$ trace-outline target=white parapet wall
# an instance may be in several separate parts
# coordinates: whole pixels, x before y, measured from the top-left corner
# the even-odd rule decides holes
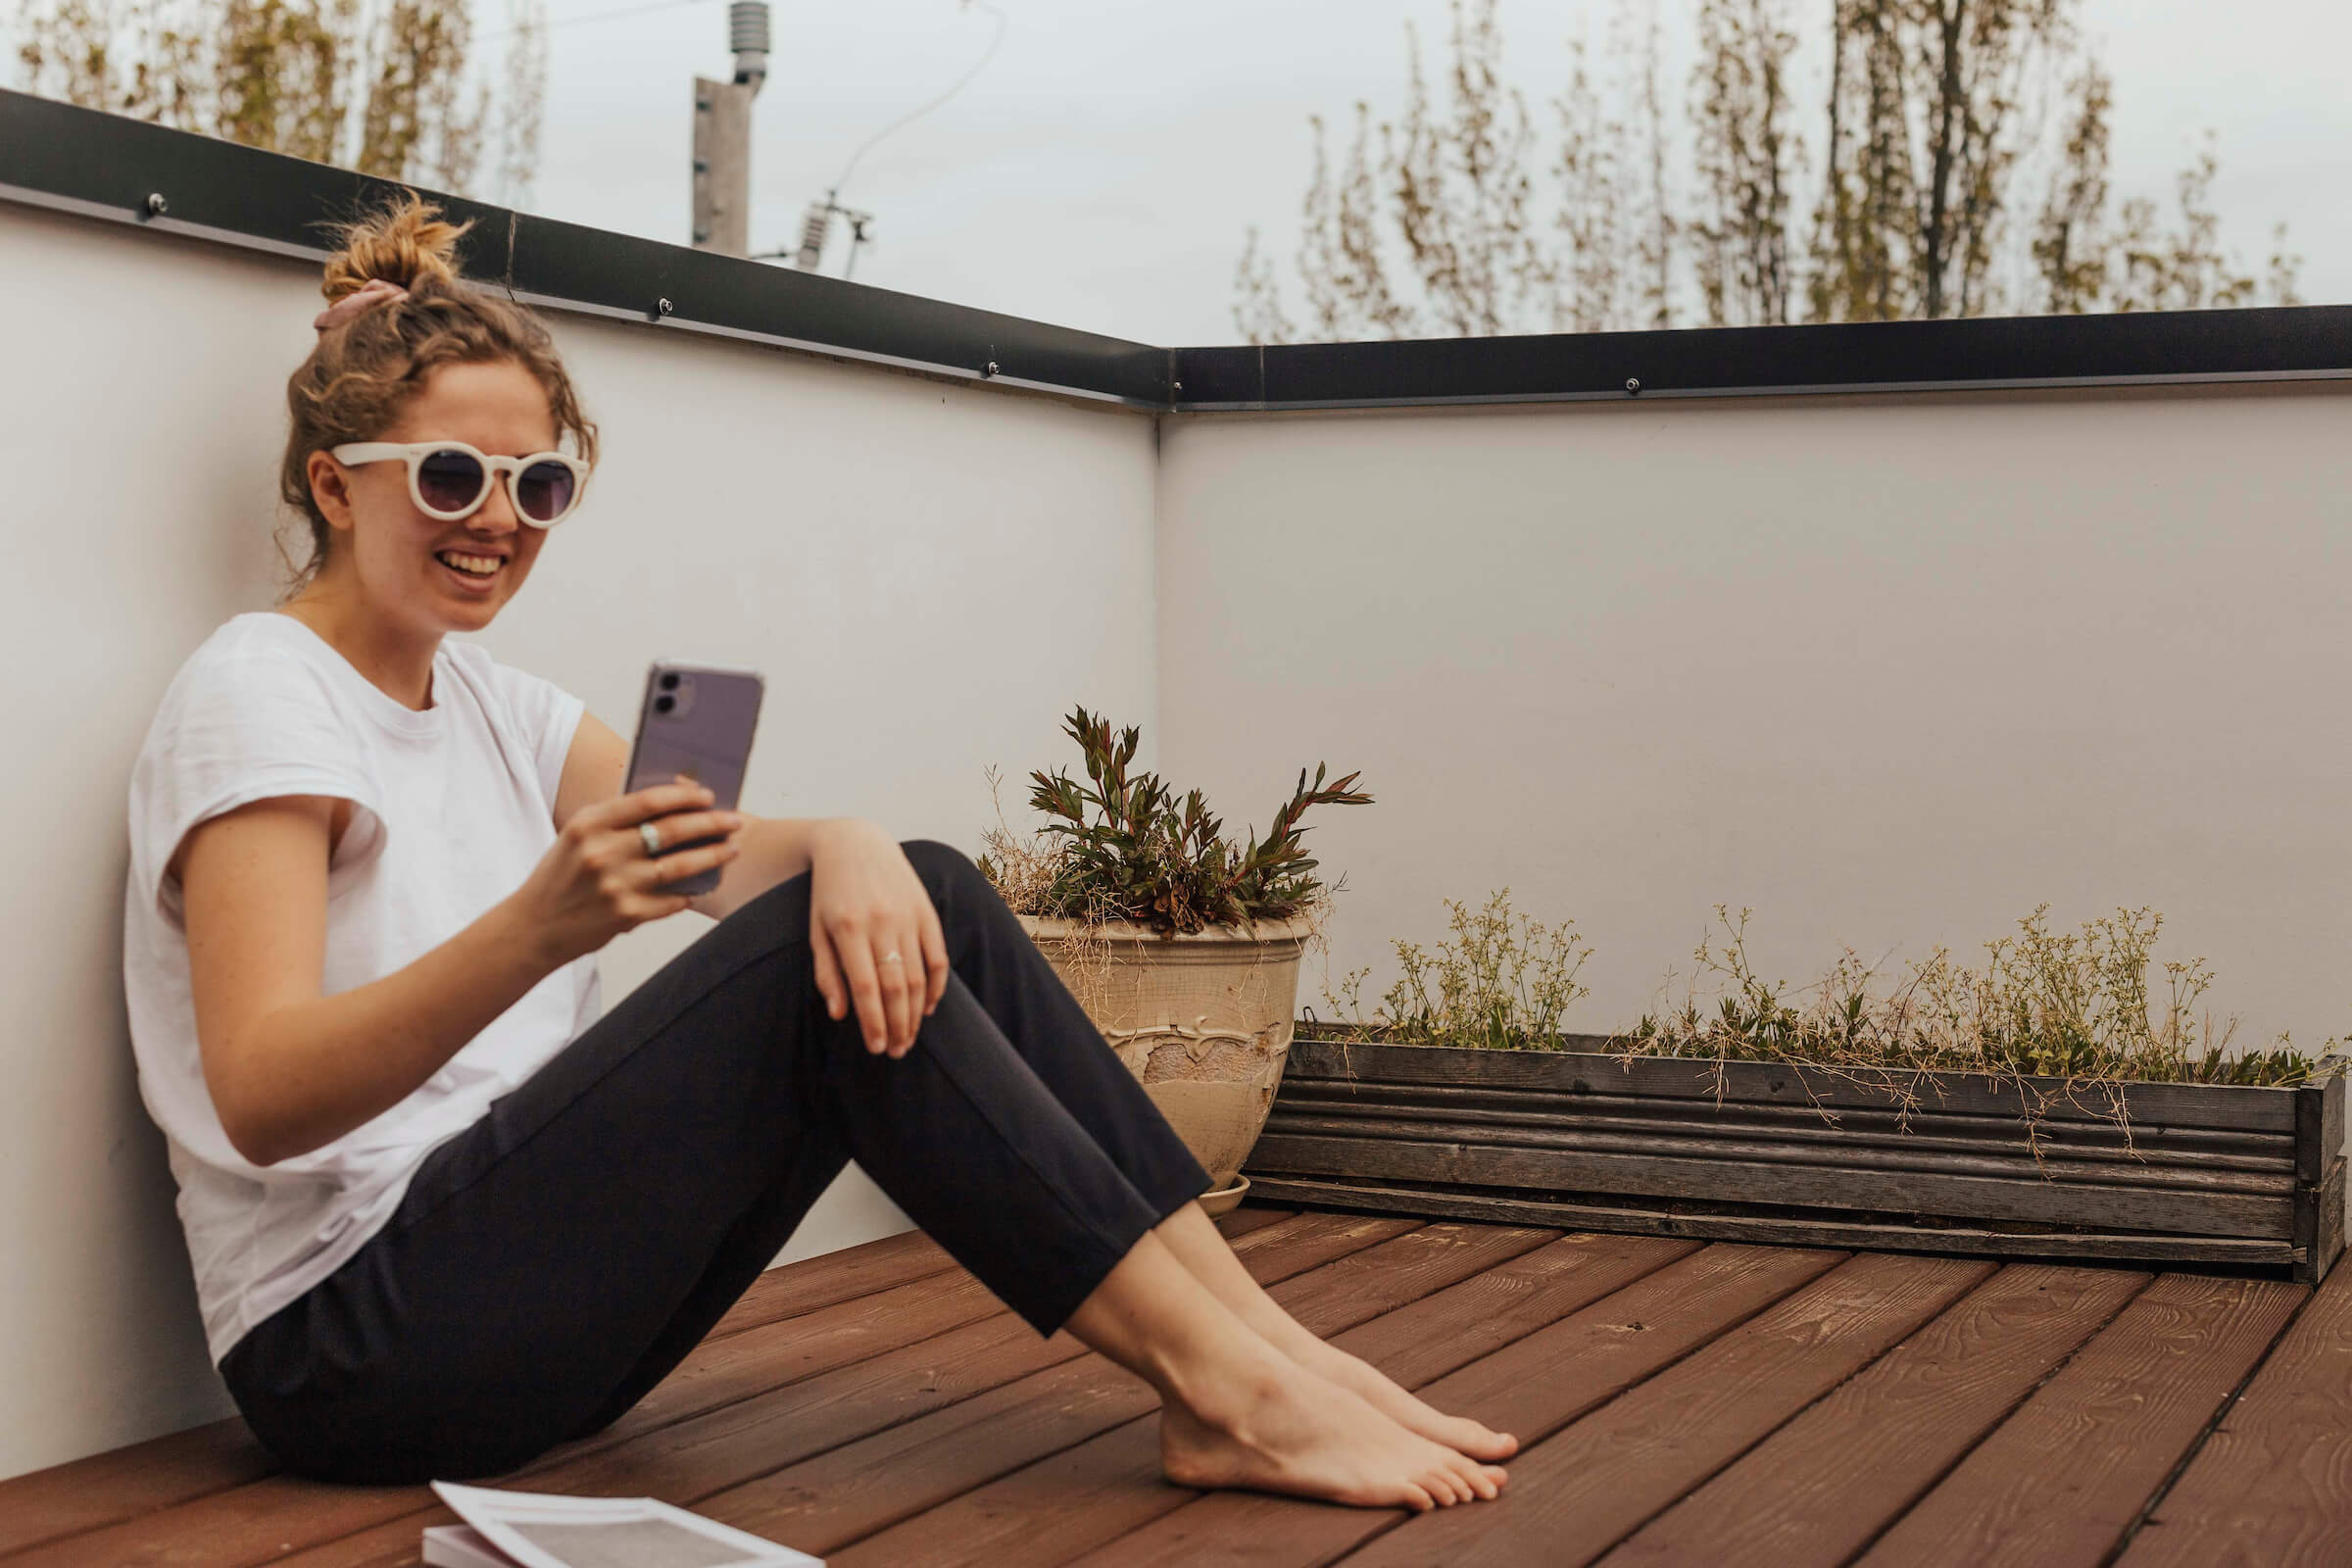
[[[119,952],[127,772],[157,700],[180,661],[220,619],[274,600],[274,471],[284,433],[283,379],[306,351],[318,300],[315,266],[0,205],[0,272],[14,301],[0,380],[0,514],[13,566],[0,576],[0,645],[10,670],[11,765],[0,780],[11,886],[0,918],[0,1477],[229,1413],[204,1350],[161,1141],[140,1106],[124,1026]],[[1074,701],[1153,722],[1153,431],[1148,417],[827,363],[682,332],[561,316],[556,333],[608,445],[589,505],[551,541],[525,593],[484,639],[500,657],[564,683],[625,734],[652,655],[760,666],[771,682],[745,804],[762,813],[857,815],[973,851],[992,813],[983,768],[998,764],[1013,779],[1065,748],[1056,721]],[[796,1254],[887,1234],[906,1222],[866,1182],[844,1178],[794,1243]],[[694,935],[686,917],[617,943],[606,956],[607,996],[622,993]]]
[[[1939,942],[1966,958],[2046,900],[2056,925],[2146,904],[2168,915],[2159,954],[2212,960],[2216,1014],[2240,1013],[2240,1046],[2289,1029],[2300,1044],[2352,1030],[2352,973],[2342,961],[2352,902],[2352,737],[2338,700],[2352,654],[2352,383],[2278,387],[1625,402],[1425,412],[1172,416],[1163,425],[1160,489],[1161,754],[1234,821],[1262,825],[1304,762],[1360,770],[1378,804],[1316,811],[1308,845],[1347,885],[1331,924],[1333,974],[1368,964],[1367,1002],[1394,976],[1391,940],[1442,938],[1446,898],[1472,903],[1507,884],[1516,908],[1551,922],[1572,916],[1596,950],[1568,1028],[1606,1032],[1682,996],[1717,905],[1753,907],[1750,951],[1764,976],[1810,981],[1847,948],[1896,969]],[[1311,967],[1300,1000],[1322,1009]]]

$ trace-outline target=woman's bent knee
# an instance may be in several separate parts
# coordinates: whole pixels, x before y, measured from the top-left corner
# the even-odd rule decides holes
[[[969,857],[952,846],[936,840],[917,839],[901,842],[902,851],[927,886],[935,888],[964,884],[986,885],[986,879]]]

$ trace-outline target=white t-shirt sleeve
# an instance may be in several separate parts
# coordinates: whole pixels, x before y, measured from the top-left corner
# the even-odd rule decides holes
[[[541,787],[552,809],[558,795],[562,774],[585,708],[581,700],[548,680],[490,661],[489,681],[514,731],[530,744]]]
[[[132,875],[136,889],[176,924],[179,902],[176,882],[167,884],[166,870],[187,834],[206,820],[261,800],[293,796],[320,796],[351,801],[357,809],[335,852],[338,867],[381,847],[381,809],[362,747],[338,713],[321,672],[291,655],[267,649],[244,649],[191,661],[170,689],[133,774],[131,796]]]

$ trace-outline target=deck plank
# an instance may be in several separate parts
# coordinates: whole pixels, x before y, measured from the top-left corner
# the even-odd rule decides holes
[[[2093,1568],[2104,1562],[2150,1497],[2281,1331],[2310,1289],[2279,1282],[2167,1274],[2160,1278],[1885,1535],[1862,1560],[1863,1568]]]
[[[0,1481],[0,1557],[69,1535],[85,1533],[269,1477],[280,1468],[238,1417],[231,1418]],[[829,1359],[822,1343],[834,1335],[889,1332],[895,1322],[899,1344],[916,1335],[924,1318],[899,1316],[915,1298],[898,1288],[959,1271],[948,1253],[919,1232],[907,1232],[766,1270],[717,1323],[696,1353],[623,1422],[629,1431],[676,1417],[683,1387],[750,1359],[741,1348],[718,1349],[717,1342],[853,1301],[866,1303],[831,1322],[804,1324],[795,1346],[814,1363]],[[1235,1209],[1216,1222],[1231,1240],[1293,1217],[1295,1209],[1255,1203]]]
[[[1298,1211],[1289,1206],[1246,1203],[1217,1218],[1215,1224],[1230,1242],[1260,1228],[1294,1216]]]
[[[956,1261],[920,1231],[910,1231],[803,1260],[811,1267],[793,1265],[765,1270],[711,1329],[707,1342],[956,1269]]]
[[[705,1500],[701,1512],[820,1556],[1036,1461],[1152,1412],[1159,1400],[1148,1384],[1093,1354],[942,1412],[906,1423]],[[1314,1334],[1332,1336],[1556,1241],[1556,1232],[1434,1224],[1275,1286],[1270,1294]],[[908,1549],[894,1560],[931,1561],[931,1554]]]
[[[1356,1568],[1399,1568],[1406,1564],[1546,1564],[1548,1568],[1580,1568],[1938,1314],[1993,1272],[1993,1264],[1863,1253],[1512,1461],[1510,1486],[1500,1500],[1418,1515],[1346,1560]]]
[[[1000,1315],[1004,1308],[977,1280],[960,1271],[916,1281],[701,1345],[662,1383],[601,1437],[601,1446],[795,1384],[812,1377]]]
[[[1080,1355],[1084,1349],[1065,1334],[1045,1342],[1013,1315],[1002,1311],[915,1344],[899,1343],[865,1358],[685,1418],[617,1438],[612,1433],[566,1446],[491,1485],[571,1494],[661,1496],[687,1506],[715,1492]],[[416,1531],[450,1517],[423,1488],[339,1489],[281,1476],[59,1544],[70,1550],[53,1557],[29,1556],[30,1564],[103,1562],[133,1568],[156,1564],[274,1561],[306,1545],[306,1566],[368,1562],[401,1532],[376,1529],[397,1520],[412,1535],[391,1560],[415,1562]],[[1297,1215],[1251,1231],[1234,1242],[1235,1251],[1263,1283],[1275,1283],[1417,1228],[1420,1222],[1333,1215]],[[790,1335],[779,1335],[780,1353],[790,1355]]]
[[[1804,1250],[1250,1207],[1221,1221],[1247,1263],[1302,1320],[1433,1400],[1522,1434],[1505,1498],[1423,1516],[1178,1489],[1160,1479],[1151,1392],[1066,1338],[1043,1342],[919,1238],[906,1237],[770,1272],[673,1376],[614,1427],[491,1484],[576,1494],[653,1494],[823,1553],[840,1568],[1017,1562],[1024,1568],[1228,1562],[1261,1568],[1423,1563],[1739,1567],[1861,1561],[1865,1568],[2090,1568],[2127,1542],[2124,1564],[2352,1563],[2352,1269],[2323,1287],[2114,1270]],[[449,1518],[422,1489],[333,1489],[279,1474],[233,1420],[0,1483],[0,1558],[9,1563],[416,1568],[421,1527]]]
[[[2025,1399],[2050,1371],[2115,1318],[2151,1281],[2146,1273],[2014,1264],[2002,1269],[1932,1322],[1807,1409],[1607,1554],[1602,1568],[1663,1568],[1703,1563],[1715,1568],[1835,1568],[1859,1551]]]
[[[611,1446],[647,1430],[832,1372],[1003,1311],[978,1284],[958,1270],[837,1303],[699,1347],[685,1364],[607,1434],[554,1451],[558,1456]],[[284,1510],[291,1531],[280,1542],[293,1545],[326,1539],[389,1516],[412,1512],[430,1495],[419,1489],[322,1490],[300,1478],[272,1475],[219,1493],[227,1517],[263,1520]],[[121,1511],[106,1534],[64,1541],[56,1560],[72,1563],[82,1549],[120,1563],[144,1563],[142,1535],[213,1540],[201,1495],[176,1509]],[[220,1551],[242,1552],[244,1532],[235,1532],[220,1542]],[[154,1532],[139,1529],[148,1518],[158,1521]]]
[[[2169,1493],[2162,1497],[2120,1560],[2124,1568],[2215,1568],[2228,1563],[2265,1568],[2338,1568],[2352,1560],[2352,1268],[2337,1267],[2313,1295]]]
[[[231,1418],[0,1482],[0,1556],[64,1536],[85,1532],[273,1475],[279,1468],[238,1417]],[[838,1304],[855,1304],[851,1316],[879,1327],[905,1295],[889,1288],[956,1269],[952,1259],[917,1232],[807,1260],[817,1267],[769,1270],[713,1329],[706,1345]],[[742,1358],[721,1353],[702,1357],[705,1367]],[[691,1382],[698,1368],[681,1366],[679,1376]],[[676,1396],[668,1382],[656,1394]],[[827,1324],[815,1338],[838,1329]]]
[[[244,1484],[274,1472],[277,1466],[238,1417],[229,1418],[0,1482],[0,1556]]]
[[[1514,1480],[1542,1439],[1814,1283],[1845,1261],[1845,1253],[1722,1245],[1706,1247],[1423,1388],[1421,1395],[1439,1407],[1458,1411],[1518,1435],[1526,1447],[1510,1464]],[[1208,1494],[1076,1560],[1088,1568],[1173,1568],[1211,1560],[1256,1568],[1303,1568],[1328,1563],[1407,1519],[1403,1511],[1348,1509],[1281,1497],[1227,1493]],[[1500,1507],[1500,1502],[1468,1505],[1476,1510]],[[1528,1562],[1548,1562],[1540,1549]]]
[[[834,1568],[919,1562],[934,1568],[1013,1561],[1035,1568],[1060,1563],[1204,1496],[1170,1485],[1159,1474],[1157,1416],[1149,1414],[840,1550],[827,1549]],[[1697,1250],[1697,1243],[1577,1235],[1561,1239],[1334,1336],[1333,1343],[1379,1365],[1401,1385],[1414,1390]]]

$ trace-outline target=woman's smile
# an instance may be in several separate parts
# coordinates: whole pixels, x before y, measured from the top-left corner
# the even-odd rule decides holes
[[[509,562],[504,553],[445,549],[434,553],[434,558],[448,577],[469,596],[482,598],[495,589]]]

